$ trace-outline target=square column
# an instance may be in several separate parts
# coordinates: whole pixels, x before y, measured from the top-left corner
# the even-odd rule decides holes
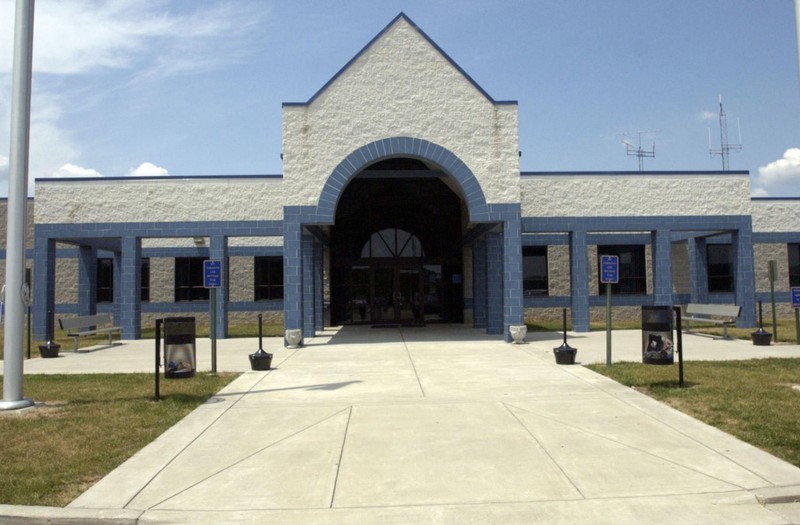
[[[32,319],[32,330],[34,339],[44,341],[54,334],[55,294],[56,240],[36,233],[34,241],[33,294]]]
[[[663,306],[673,306],[672,260],[671,249],[671,232],[668,230],[658,230],[651,233],[652,260],[653,272],[653,304]]]
[[[707,260],[707,246],[705,238],[690,238],[688,241],[688,249],[690,273],[691,302],[696,303],[708,303],[708,283]]]
[[[736,322],[737,327],[756,327],[755,279],[754,258],[751,227],[748,223],[748,226],[732,233],[732,256],[734,265],[735,287],[735,303],[741,307],[741,313]]]
[[[503,332],[505,341],[509,343],[513,340],[511,336],[509,326],[524,324],[523,289],[522,253],[521,222],[519,211],[514,218],[504,221],[503,232],[503,273],[504,321]]]
[[[503,253],[503,232],[488,232],[486,236],[487,268],[486,277],[487,291],[487,326],[486,333],[494,335],[503,334],[504,326],[504,290],[503,281],[504,273],[503,264],[504,260]]]
[[[220,260],[222,265],[221,286],[217,288],[215,294],[216,298],[215,305],[209,305],[209,307],[216,307],[216,338],[227,339],[228,324],[229,268],[227,237],[220,235],[210,236],[209,258],[215,260]]]
[[[314,310],[315,324],[315,328],[318,332],[324,330],[324,297],[323,290],[324,268],[324,256],[323,258],[324,247],[322,243],[315,239],[314,246],[314,297],[315,305]]]
[[[472,246],[473,258],[473,326],[476,328],[487,328],[487,256],[486,241],[480,240],[474,242]]]
[[[301,225],[297,217],[285,210],[283,223],[284,243],[283,255],[284,261],[283,267],[284,275],[284,330],[303,330],[302,262],[301,255],[302,251],[301,232]]]
[[[80,246],[78,258],[78,316],[94,315],[96,313],[97,295],[97,249],[90,246]]]
[[[303,338],[314,337],[316,324],[315,313],[315,240],[313,235],[304,230],[301,235],[302,285],[302,320]]]
[[[115,325],[119,326],[119,324],[122,314],[121,306],[122,302],[122,252],[114,252],[112,261],[113,267],[113,317]]]
[[[569,235],[570,257],[571,304],[572,330],[576,332],[588,332],[590,316],[589,307],[589,267],[587,255],[587,231],[571,231]]]
[[[122,280],[120,308],[120,319],[114,320],[122,328],[121,339],[139,339],[141,334],[141,304],[140,300],[141,274],[141,239],[137,237],[124,237],[122,241],[121,273]]]

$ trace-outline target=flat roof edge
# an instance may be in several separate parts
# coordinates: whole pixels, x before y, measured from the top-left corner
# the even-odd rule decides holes
[[[695,175],[730,175],[741,176],[745,175],[749,176],[750,172],[745,170],[737,171],[692,171],[681,170],[677,171],[566,171],[562,172],[548,171],[521,171],[520,176],[524,177],[547,176],[607,176],[612,175],[631,176],[658,175],[662,176],[667,175],[690,176]]]
[[[35,179],[35,183],[53,183],[68,182],[91,181],[99,182],[118,181],[160,180],[168,180],[172,181],[187,180],[210,180],[217,179],[221,180],[242,179],[283,179],[283,174],[253,174],[249,175],[183,175],[143,176],[100,177],[44,177]]]

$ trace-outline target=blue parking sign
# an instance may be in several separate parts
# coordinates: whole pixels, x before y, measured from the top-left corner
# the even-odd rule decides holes
[[[601,276],[600,283],[608,283],[615,284],[619,282],[619,257],[615,255],[601,255]]]
[[[204,260],[203,262],[204,288],[216,288],[221,287],[221,280],[222,260]]]
[[[800,287],[792,287],[791,290],[791,295],[792,307],[795,308],[800,308]]]

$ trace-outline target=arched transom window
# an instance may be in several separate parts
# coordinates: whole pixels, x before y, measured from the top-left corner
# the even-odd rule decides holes
[[[418,238],[414,235],[404,230],[393,228],[381,230],[373,233],[368,241],[364,245],[361,251],[361,258],[375,258],[420,257],[424,256],[424,251]]]

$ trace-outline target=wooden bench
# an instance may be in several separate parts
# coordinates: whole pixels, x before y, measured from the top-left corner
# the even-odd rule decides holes
[[[59,325],[61,329],[66,331],[68,336],[73,337],[75,344],[74,351],[77,352],[78,348],[78,338],[80,337],[101,334],[108,334],[108,344],[112,345],[112,336],[114,332],[121,332],[121,327],[113,326],[112,317],[110,314],[97,314],[95,315],[66,318],[59,318]]]
[[[682,320],[685,321],[685,332],[690,334],[690,321],[723,325],[724,339],[730,339],[728,332],[728,326],[734,324],[741,312],[741,307],[731,304],[701,304],[691,303],[686,306]]]

